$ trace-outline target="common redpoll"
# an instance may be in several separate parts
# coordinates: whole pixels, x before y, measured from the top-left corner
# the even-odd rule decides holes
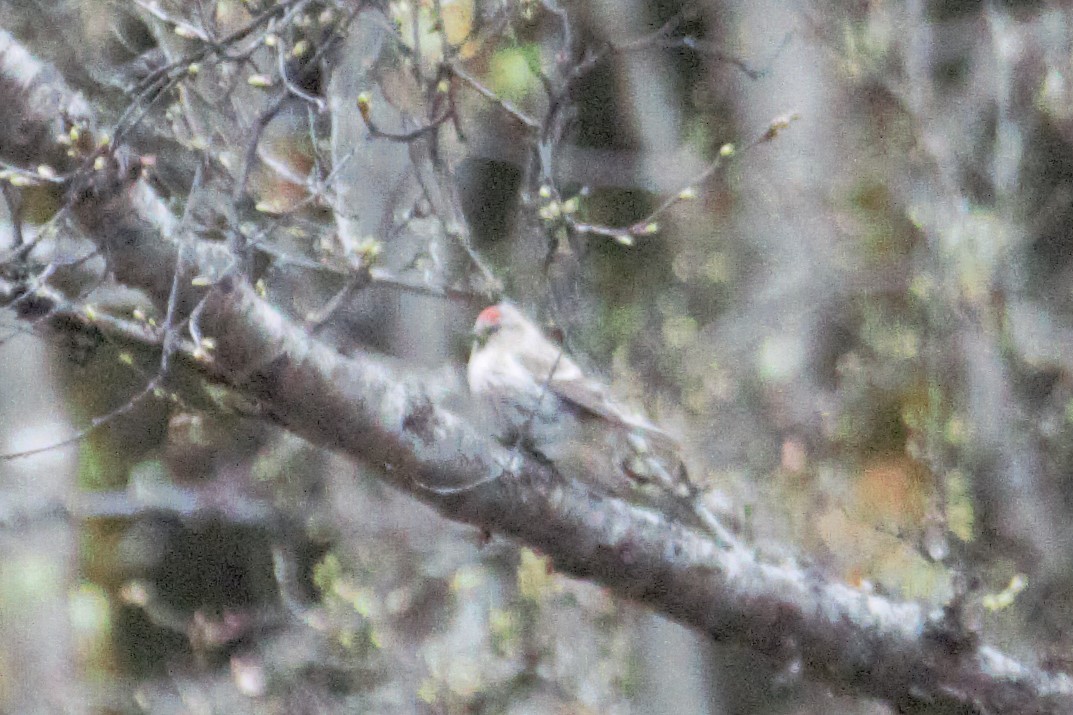
[[[493,412],[499,438],[510,446],[518,445],[553,464],[561,473],[596,486],[618,496],[631,496],[639,484],[653,484],[666,493],[687,504],[701,519],[705,527],[727,537],[709,512],[700,507],[696,488],[689,480],[676,442],[667,433],[614,400],[606,386],[590,378],[522,312],[507,302],[483,309],[474,326],[475,340],[466,372],[471,393],[484,399]]]

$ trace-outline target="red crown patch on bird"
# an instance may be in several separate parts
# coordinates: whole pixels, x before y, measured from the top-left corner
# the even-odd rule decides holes
[[[498,305],[492,305],[482,310],[476,320],[476,326],[490,326],[499,324],[502,318],[500,309]]]

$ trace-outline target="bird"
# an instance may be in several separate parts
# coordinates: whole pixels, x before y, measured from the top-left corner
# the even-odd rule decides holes
[[[504,444],[523,449],[566,475],[615,496],[632,500],[647,487],[670,497],[677,505],[685,505],[701,526],[725,541],[734,539],[702,503],[700,491],[690,479],[678,443],[670,434],[618,401],[604,383],[590,376],[513,303],[503,302],[482,309],[473,326],[474,339],[467,368],[468,389],[489,409],[497,438]]]

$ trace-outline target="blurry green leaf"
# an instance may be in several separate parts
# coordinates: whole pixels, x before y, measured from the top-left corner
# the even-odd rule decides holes
[[[522,46],[501,49],[492,56],[488,77],[490,88],[501,98],[515,102],[521,101],[538,87],[538,75],[533,72],[535,54],[538,62],[538,49],[532,46]]]

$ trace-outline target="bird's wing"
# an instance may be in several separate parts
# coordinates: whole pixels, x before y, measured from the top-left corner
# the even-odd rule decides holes
[[[522,363],[552,394],[581,410],[625,428],[638,430],[651,439],[656,447],[677,450],[678,444],[673,437],[616,401],[605,386],[586,377],[580,368],[567,356],[559,351],[556,359],[549,363],[546,355],[534,360],[521,355]]]

